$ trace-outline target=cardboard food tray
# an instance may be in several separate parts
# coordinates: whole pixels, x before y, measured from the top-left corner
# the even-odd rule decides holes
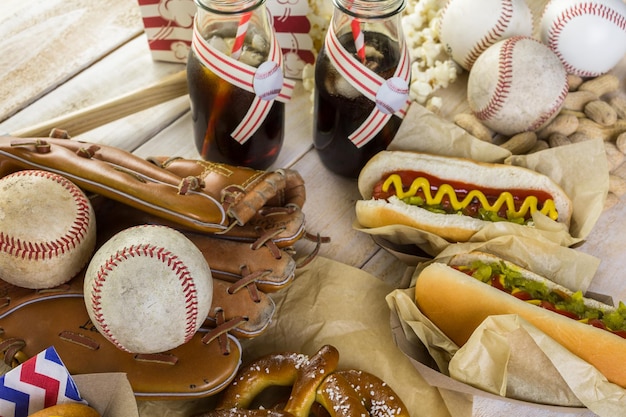
[[[464,415],[468,417],[476,415],[499,415],[503,409],[502,403],[506,403],[506,409],[509,415],[518,417],[535,416],[539,414],[543,416],[554,415],[558,416],[593,417],[597,415],[586,408],[572,407],[563,407],[532,403],[503,397],[480,390],[455,380],[439,372],[436,365],[424,345],[418,345],[410,343],[405,336],[398,315],[392,309],[390,321],[394,340],[399,349],[408,357],[415,368],[429,384],[439,389],[452,414],[456,416],[455,409],[464,410]],[[469,407],[471,414],[466,414]],[[488,412],[492,407],[494,412]]]

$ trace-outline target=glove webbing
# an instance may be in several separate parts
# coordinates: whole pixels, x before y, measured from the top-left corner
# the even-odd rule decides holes
[[[216,317],[216,326],[212,329],[201,339],[203,343],[208,344],[217,338],[223,354],[227,355],[230,350],[230,342],[226,335],[231,331],[235,330],[242,322],[246,321],[246,317],[238,317],[228,320],[225,319],[224,310],[219,307],[215,309]]]

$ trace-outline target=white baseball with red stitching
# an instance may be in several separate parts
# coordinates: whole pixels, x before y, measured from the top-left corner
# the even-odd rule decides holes
[[[0,278],[16,286],[37,289],[52,288],[69,281],[85,266],[94,249],[96,236],[95,215],[91,204],[83,192],[74,184],[64,177],[50,172],[37,170],[26,170],[16,172],[0,179]]]
[[[452,59],[465,69],[470,70],[476,60],[489,46],[503,39],[515,36],[531,36],[533,31],[533,15],[525,0],[448,0],[442,11],[439,23],[439,37]]]
[[[539,130],[553,119],[561,109],[568,92],[567,73],[556,55],[545,45],[531,37],[514,37],[499,42],[488,48],[476,61],[469,75],[468,82],[468,100],[470,109],[475,116],[494,131],[506,135],[513,135],[521,132]]]
[[[562,62],[568,72],[584,77],[593,77],[606,73],[619,63],[626,54],[626,4],[621,0],[551,0],[546,6],[541,18],[540,30],[541,40],[555,52]]]
[[[85,304],[91,320],[100,333],[120,349],[135,353],[158,353],[173,349],[189,341],[198,330],[208,315],[212,300],[212,278],[210,268],[200,250],[182,233],[166,226],[144,225],[123,230],[104,243],[92,258],[85,274],[84,289]]]
[[[283,84],[284,79],[281,67],[276,62],[270,61],[266,61],[259,66],[254,74],[253,85],[254,90],[257,96],[263,100],[270,101],[275,99],[280,94]]]

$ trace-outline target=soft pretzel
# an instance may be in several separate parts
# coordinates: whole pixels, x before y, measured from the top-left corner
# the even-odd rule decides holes
[[[346,417],[361,415],[392,416],[404,416],[409,417],[408,411],[400,399],[389,385],[375,375],[359,370],[347,370],[336,372],[325,379],[317,391],[316,400],[326,408],[332,417]],[[358,404],[354,402],[355,397]]]
[[[292,352],[268,355],[261,358],[241,369],[236,378],[224,392],[218,404],[216,409],[249,408],[255,398],[264,390],[272,386],[293,386],[291,396],[283,409],[297,417],[308,417],[309,411],[316,398],[316,389],[325,377],[334,371],[338,364],[339,354],[335,347],[326,345],[310,358],[306,355]]]
[[[236,378],[222,393],[215,410],[197,415],[196,417],[298,417],[322,416],[339,417],[394,416],[409,417],[408,411],[401,400],[389,386],[379,378],[369,373],[358,370],[346,370],[338,371],[339,354],[336,348],[330,345],[325,345],[313,356],[290,352],[267,355],[240,369]],[[265,390],[275,386],[291,388],[289,399],[265,408],[251,409],[258,401],[257,397]]]

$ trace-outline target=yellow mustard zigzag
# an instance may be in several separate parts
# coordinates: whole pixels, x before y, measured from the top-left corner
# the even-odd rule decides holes
[[[483,208],[489,211],[498,212],[503,205],[506,204],[509,216],[523,218],[530,211],[531,214],[538,210],[538,199],[534,196],[530,196],[526,197],[518,212],[515,208],[513,195],[507,191],[502,192],[494,204],[490,205],[484,193],[478,190],[471,190],[463,200],[459,201],[455,192],[452,186],[448,184],[442,184],[438,189],[434,197],[432,196],[430,182],[425,178],[419,177],[414,180],[409,190],[404,192],[400,176],[396,174],[391,174],[383,184],[382,191],[387,192],[392,184],[395,188],[398,198],[402,199],[415,196],[417,192],[421,189],[424,194],[427,205],[436,205],[441,204],[443,197],[447,195],[454,210],[460,210],[468,206],[474,198],[478,199]],[[548,199],[544,203],[540,212],[555,221],[559,218],[553,199]]]

